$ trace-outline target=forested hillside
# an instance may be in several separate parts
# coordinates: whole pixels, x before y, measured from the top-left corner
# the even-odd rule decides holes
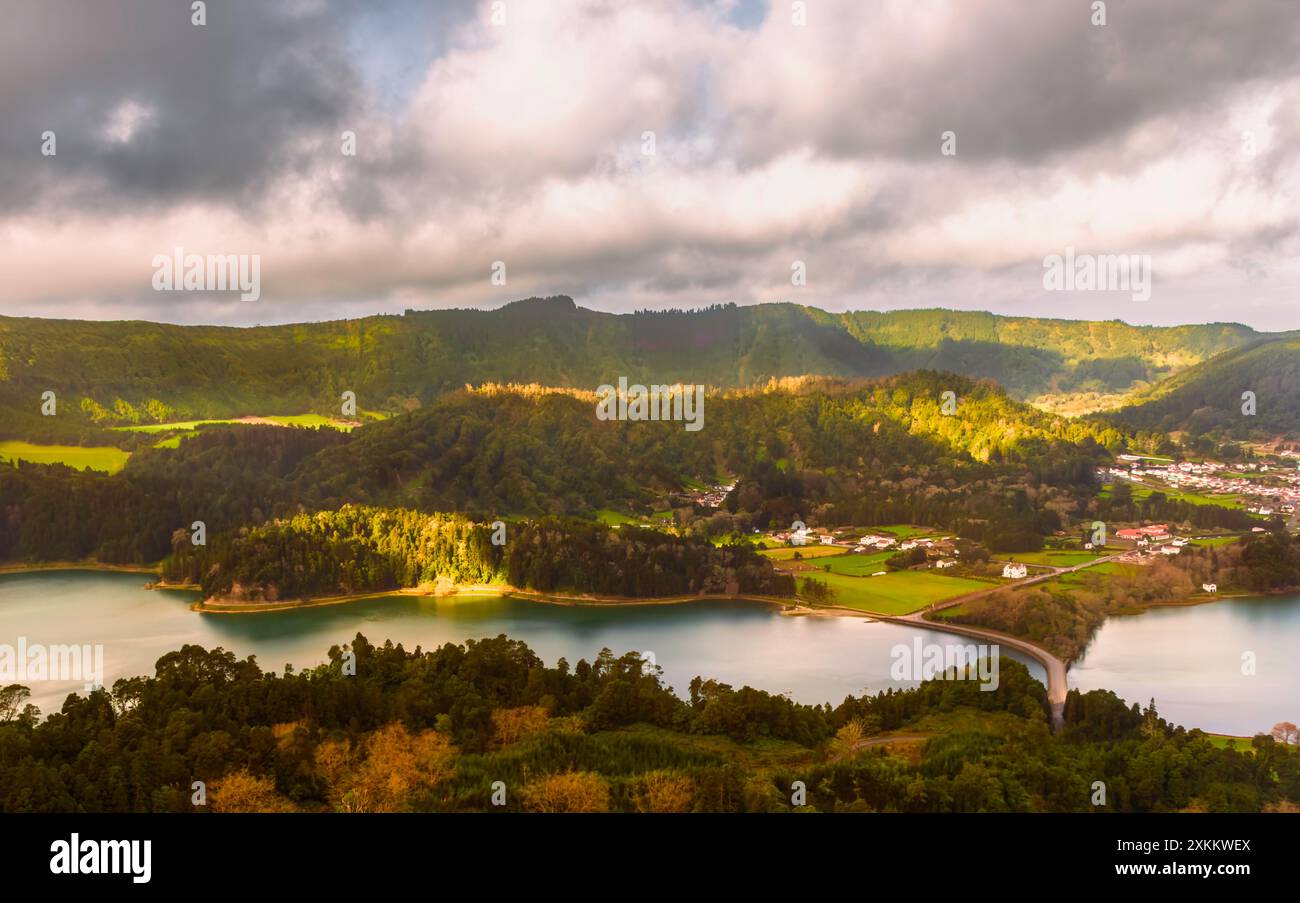
[[[95,431],[103,427],[192,419],[299,413],[338,414],[343,391],[355,391],[359,411],[394,413],[414,409],[468,383],[531,383],[591,390],[624,374],[633,382],[699,383],[722,388],[757,386],[774,377],[813,375],[869,377],[929,368],[996,380],[1016,399],[1075,392],[1122,393],[1258,337],[1251,329],[1234,324],[1157,328],[1123,324],[1002,317],[984,313],[937,310],[835,314],[791,304],[725,305],[701,310],[607,314],[579,308],[567,297],[519,301],[497,310],[442,310],[288,326],[238,328],[0,317],[0,438],[130,441],[126,436]],[[40,416],[41,395],[52,390],[60,404],[56,417]]]
[[[1115,412],[1106,419],[1138,429],[1187,432],[1193,441],[1213,437],[1247,438],[1300,437],[1300,339],[1289,337],[1249,344],[1202,363],[1133,398],[1133,404]],[[1253,413],[1248,413],[1243,393],[1254,392]]]
[[[0,560],[65,560],[92,557],[111,562],[154,562],[171,552],[173,533],[201,520],[211,535],[310,510],[335,509],[349,503],[460,513],[488,522],[510,514],[594,516],[601,507],[647,512],[654,503],[694,482],[711,483],[726,475],[737,483],[722,509],[717,532],[789,525],[796,517],[811,523],[929,523],[1005,549],[1033,548],[1094,493],[1094,468],[1130,440],[1105,424],[1057,418],[1013,401],[999,387],[947,374],[918,373],[872,381],[803,380],[706,398],[703,429],[695,433],[674,422],[598,421],[590,394],[492,387],[454,393],[415,412],[360,427],[351,433],[265,426],[207,426],[175,447],[139,450],[114,476],[25,463],[0,469]],[[942,393],[953,392],[956,410],[944,414]]]
[[[791,811],[791,782],[801,780],[808,790],[804,811],[927,812],[1091,812],[1096,780],[1107,786],[1106,811],[1258,811],[1300,802],[1300,751],[1258,736],[1250,753],[1216,747],[1205,734],[1168,725],[1153,708],[1128,707],[1110,692],[1069,693],[1063,733],[1049,732],[1044,688],[1019,663],[1003,658],[995,692],[971,680],[930,681],[913,690],[847,698],[834,707],[801,705],[785,697],[696,677],[685,700],[664,686],[659,671],[632,652],[619,658],[606,649],[591,661],[547,665],[523,643],[502,637],[424,651],[371,643],[359,634],[348,648],[331,648],[328,663],[307,671],[274,675],[221,649],[186,646],[159,659],[155,675],[118,680],[110,690],[69,697],[60,714],[43,721],[25,705],[24,687],[0,689],[0,812],[570,811],[683,812]],[[922,742],[890,746],[882,731],[919,734]],[[203,807],[193,805],[193,781],[207,786]]]
[[[469,585],[504,584],[521,589],[549,592],[647,597],[705,594],[794,595],[794,579],[774,572],[771,563],[748,545],[715,547],[712,543],[630,526],[617,529],[598,523],[551,518],[500,525],[501,544],[492,543],[492,527],[452,515],[427,515],[407,510],[345,506],[342,510],[302,515],[217,537],[209,544],[195,548],[184,533],[178,535],[173,554],[164,564],[163,575],[170,581],[200,584],[206,597],[254,602],[383,591],[420,586],[435,587],[440,581]]]

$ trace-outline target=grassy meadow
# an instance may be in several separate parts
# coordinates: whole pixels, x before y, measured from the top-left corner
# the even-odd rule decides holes
[[[94,470],[114,473],[121,470],[130,456],[130,452],[110,446],[90,447],[36,444],[17,440],[0,441],[0,461],[20,460],[40,464],[63,464],[81,470]]]

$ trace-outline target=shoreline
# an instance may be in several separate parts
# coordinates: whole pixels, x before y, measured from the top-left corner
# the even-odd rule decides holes
[[[981,626],[951,624],[943,620],[926,618],[927,608],[904,615],[890,615],[831,605],[812,605],[798,598],[747,594],[699,594],[664,597],[627,597],[590,594],[572,595],[523,590],[507,585],[462,585],[447,593],[408,588],[379,592],[263,602],[244,602],[197,600],[188,607],[195,612],[218,614],[248,614],[321,607],[375,599],[408,597],[452,600],[497,596],[566,607],[672,605],[711,600],[738,601],[780,606],[779,615],[795,617],[851,617],[874,623],[893,623],[957,635],[981,637],[1016,648],[1043,665],[1051,680],[1054,663],[1064,664],[1067,672],[1072,662],[1066,663],[1036,642]],[[0,575],[52,571],[82,571],[114,573],[159,574],[158,566],[61,561],[36,564],[18,563],[0,564]],[[1183,599],[1152,603],[1137,610],[1108,616],[1133,616],[1155,607],[1201,605],[1229,599],[1258,598],[1298,594],[1298,589],[1248,593],[1206,594]],[[169,584],[158,582],[145,584],[148,589],[197,590],[192,584]],[[1212,732],[1197,728],[1208,736],[1248,742],[1253,737]],[[1052,694],[1049,686],[1049,703],[1057,703]],[[1068,689],[1068,678],[1061,683]]]
[[[151,574],[158,575],[160,570],[159,565],[133,565],[104,563],[91,561],[77,562],[59,561],[33,564],[25,563],[10,563],[0,564],[0,575],[11,574],[33,573],[47,571],[88,571]]]
[[[196,601],[190,606],[195,612],[217,614],[247,614],[315,608],[378,599],[407,597],[451,600],[489,596],[509,597],[545,604],[567,606],[633,606],[682,604],[704,600],[735,600],[781,605],[786,609],[783,613],[812,613],[816,611],[800,600],[794,598],[743,594],[728,595],[698,594],[663,597],[630,597],[590,594],[545,593],[506,585],[460,585],[447,592],[428,591],[412,587],[384,591],[254,602],[210,598]],[[175,586],[158,588],[189,588]]]

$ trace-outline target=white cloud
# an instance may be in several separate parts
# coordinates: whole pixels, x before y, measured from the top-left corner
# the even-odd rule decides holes
[[[1292,300],[1300,170],[1292,149],[1300,131],[1288,113],[1300,96],[1300,61],[1287,57],[1300,25],[1234,9],[1205,14],[1193,66],[1150,37],[1186,38],[1198,23],[1134,11],[1098,32],[1065,11],[1004,2],[884,2],[869,16],[857,2],[812,3],[807,27],[792,26],[780,3],[754,31],[731,24],[732,4],[661,0],[632,5],[601,0],[553,0],[510,4],[508,25],[494,27],[485,4],[450,33],[403,106],[393,109],[359,93],[344,115],[358,137],[358,156],[341,156],[335,127],[299,127],[282,140],[281,167],[268,174],[255,200],[164,193],[147,204],[114,202],[112,178],[79,167],[74,148],[43,164],[51,186],[29,206],[0,213],[0,312],[47,312],[51,307],[195,321],[264,322],[412,306],[495,304],[532,293],[579,292],[578,302],[607,309],[788,299],[834,307],[945,305],[1060,316],[1079,311],[1041,293],[1041,258],[1069,246],[1095,253],[1150,253],[1161,286],[1139,316],[1167,322],[1232,315],[1277,328],[1300,325]],[[149,260],[177,245],[202,253],[259,253],[263,259],[263,299],[253,311],[207,299],[159,299],[148,291]],[[166,128],[166,113],[135,99],[120,100],[102,118],[102,137],[128,156],[146,127]],[[795,258],[809,262],[809,286],[789,286],[789,265]],[[76,185],[91,186],[104,203],[71,205]],[[940,132],[957,130],[958,156],[940,156]],[[506,287],[487,281],[493,260],[508,262]],[[645,130],[656,132],[656,156],[640,153]],[[1243,131],[1256,135],[1257,154],[1242,153]],[[1241,304],[1219,303],[1238,286]]]

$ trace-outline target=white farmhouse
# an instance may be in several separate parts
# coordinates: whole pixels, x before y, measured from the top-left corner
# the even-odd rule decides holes
[[[1015,579],[1025,578],[1028,572],[1026,564],[1012,562],[1005,565],[1002,572],[1002,576],[1006,578]]]
[[[1217,593],[1217,583],[1203,583],[1202,588],[1205,592],[1210,593]]]

